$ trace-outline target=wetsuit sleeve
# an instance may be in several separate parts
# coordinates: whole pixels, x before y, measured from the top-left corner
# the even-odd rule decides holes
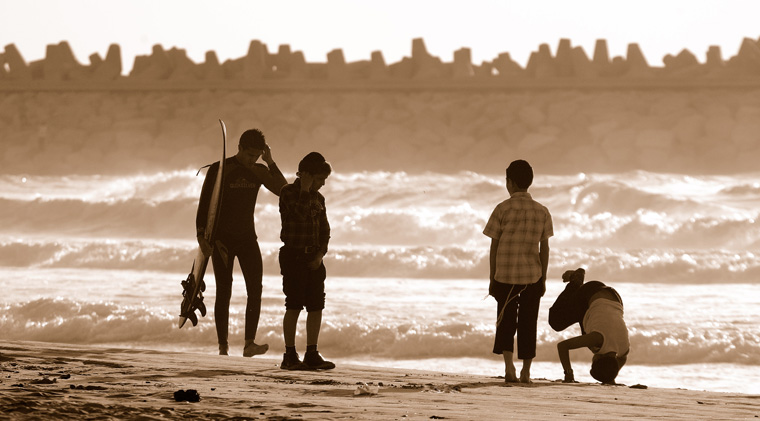
[[[196,236],[203,235],[207,224],[208,214],[211,198],[219,167],[219,162],[211,165],[207,171],[202,188],[197,211],[196,220]]]
[[[262,164],[256,164],[253,170],[254,173],[260,182],[270,191],[279,197],[282,187],[288,183],[276,164],[271,164],[273,165],[266,166]]]

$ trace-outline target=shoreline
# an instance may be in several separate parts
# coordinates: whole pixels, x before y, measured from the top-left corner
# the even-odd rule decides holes
[[[280,370],[278,358],[223,357],[211,355],[22,341],[0,341],[0,396],[0,412],[12,418],[33,417],[38,419],[151,418],[179,419],[184,417],[274,419],[518,419],[596,418],[617,419],[634,417],[638,419],[750,419],[760,417],[760,395],[624,386],[605,386],[587,383],[569,384],[537,378],[532,385],[505,385],[499,377],[340,364],[335,370],[297,372]],[[175,402],[174,392],[195,389],[201,397],[199,402]],[[371,393],[354,394],[363,389]]]

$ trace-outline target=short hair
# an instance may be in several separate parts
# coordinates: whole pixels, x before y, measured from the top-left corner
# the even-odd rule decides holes
[[[254,128],[245,131],[241,136],[239,142],[239,146],[245,149],[253,148],[263,150],[266,145],[266,141],[263,133],[258,129]]]
[[[605,384],[614,384],[620,368],[617,361],[616,357],[611,355],[605,355],[592,362],[590,373],[593,378]]]
[[[533,178],[533,172],[532,168],[528,162],[524,160],[514,160],[506,170],[506,174],[507,178],[512,180],[520,189],[527,189],[532,184]]]
[[[319,152],[311,152],[304,157],[299,163],[298,168],[298,172],[306,172],[313,175],[320,174],[330,174],[332,170],[331,166]]]

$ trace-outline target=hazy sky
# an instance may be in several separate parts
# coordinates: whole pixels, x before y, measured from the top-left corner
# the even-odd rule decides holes
[[[411,39],[422,37],[431,53],[446,61],[452,61],[454,51],[462,47],[471,47],[474,64],[493,59],[501,52],[510,52],[513,58],[523,64],[540,43],[548,43],[554,52],[560,38],[570,38],[574,46],[581,45],[591,57],[596,38],[606,38],[612,55],[624,55],[629,42],[638,42],[651,65],[661,65],[664,54],[675,54],[688,47],[702,62],[709,45],[721,45],[724,59],[734,55],[744,37],[760,38],[760,0],[555,0],[469,0],[465,1],[365,0],[205,0],[0,0],[0,49],[13,42],[28,62],[44,58],[45,45],[67,40],[81,62],[87,65],[89,55],[96,52],[104,57],[110,43],[120,43],[125,72],[131,69],[135,56],[149,54],[154,44],[185,49],[192,60],[202,63],[206,51],[215,50],[220,60],[244,56],[252,39],[259,39],[274,53],[280,44],[290,44],[292,50],[302,50],[308,61],[326,61],[326,54],[336,48],[342,48],[347,61],[368,60],[372,51],[381,50],[388,64],[411,54]]]

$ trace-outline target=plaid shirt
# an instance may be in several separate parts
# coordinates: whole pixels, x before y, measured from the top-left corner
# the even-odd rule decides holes
[[[280,194],[279,204],[282,226],[280,238],[286,246],[301,248],[309,246],[318,246],[323,254],[327,254],[327,248],[330,235],[330,227],[327,217],[324,196],[318,192],[301,193],[300,178],[293,183],[283,187]]]
[[[553,227],[550,213],[547,208],[532,199],[528,192],[516,192],[508,199],[497,205],[490,217],[483,232],[487,236],[498,241],[495,280],[502,283],[523,285],[537,282],[542,275],[542,271],[539,253],[539,243],[553,235]]]

